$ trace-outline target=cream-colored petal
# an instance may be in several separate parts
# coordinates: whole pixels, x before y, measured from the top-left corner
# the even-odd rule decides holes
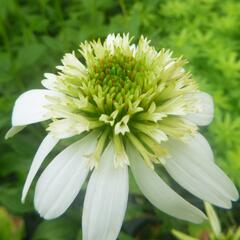
[[[59,140],[55,138],[50,134],[48,134],[44,139],[40,145],[34,158],[32,164],[25,182],[23,190],[22,195],[21,201],[24,203],[26,196],[33,180],[35,176],[41,165],[47,156],[56,145],[57,144]]]
[[[128,193],[128,172],[126,164],[125,166],[116,168],[114,167],[113,158],[114,152],[112,143],[111,142],[103,154],[99,163],[99,167],[95,169],[88,184],[84,204],[82,225],[83,223],[83,240],[116,240],[120,231],[124,217],[127,205]]]
[[[183,187],[198,197],[215,205],[225,208],[231,208],[231,200],[238,200],[238,193],[233,183],[217,165],[212,161],[213,155],[208,144],[207,145],[207,140],[203,141],[204,137],[199,134],[194,137],[190,137],[184,142],[174,140],[168,141],[167,145],[171,157],[166,160],[165,167],[166,169],[173,178]]]
[[[170,215],[180,219],[189,221],[195,223],[200,223],[205,219],[205,215],[198,209],[186,201],[172,189],[159,177],[155,171],[148,167],[138,152],[131,146],[127,146],[127,150],[130,160],[130,165],[135,179],[140,189],[146,197],[154,206],[158,208],[162,211]]]
[[[12,117],[12,125],[15,126],[21,126],[30,124],[43,121],[49,119],[48,111],[46,107],[45,107],[48,103],[46,96],[54,96],[58,95],[56,92],[48,90],[43,90],[37,89],[35,90],[30,90],[26,92],[19,96],[15,103],[13,110]]]
[[[213,119],[214,115],[214,105],[213,98],[208,94],[204,92],[195,93],[193,97],[196,98],[199,103],[198,110],[196,113],[190,113],[186,115],[186,118],[191,121],[200,126],[204,126],[210,124]]]
[[[74,143],[68,147],[54,158],[53,160],[44,171],[40,177],[37,183],[35,192],[34,203],[35,207],[42,217],[46,219],[52,219],[57,217],[64,213],[78,194],[89,172],[89,167],[87,155],[93,152],[96,146],[96,139],[98,137],[94,134],[90,134],[85,137],[79,141]]]

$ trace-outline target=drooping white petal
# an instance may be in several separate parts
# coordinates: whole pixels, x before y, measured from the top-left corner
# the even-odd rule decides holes
[[[188,139],[184,142],[173,140],[169,141],[166,144],[169,150],[171,156],[166,162],[165,167],[169,174],[183,187],[189,191],[193,194],[202,199],[218,206],[225,208],[231,208],[231,200],[238,200],[238,193],[234,185],[231,181],[219,167],[212,161],[213,155],[207,142],[199,133],[197,135]]]
[[[96,135],[91,133],[79,141],[74,143],[68,147],[54,158],[53,160],[44,171],[40,177],[37,183],[35,192],[34,203],[35,207],[42,217],[46,219],[52,219],[57,217],[64,213],[70,205],[77,195],[80,190],[83,183],[86,178],[89,171],[89,167],[88,160],[86,156],[91,153],[94,149],[96,145]]]
[[[95,169],[89,181],[84,202],[83,215],[83,240],[115,240],[117,237],[121,228],[127,205],[128,193],[128,171],[126,165],[118,168],[114,168],[113,157],[114,153],[112,143],[110,143],[103,154],[100,161],[99,167]]]
[[[23,190],[22,195],[21,201],[24,203],[26,196],[33,180],[42,163],[47,156],[56,145],[57,144],[59,140],[55,138],[50,134],[48,134],[44,139],[40,145],[34,158],[30,169],[26,180],[24,186]]]
[[[205,215],[197,208],[192,205],[186,201],[172,189],[159,177],[155,171],[148,167],[137,151],[132,147],[128,145],[127,150],[130,160],[130,165],[135,179],[140,189],[146,197],[151,203],[162,211],[168,214],[177,218],[185,220],[196,223],[200,223],[205,219]]]
[[[197,155],[201,161],[206,161],[207,164],[210,160],[210,162],[214,162],[214,155],[212,150],[208,142],[204,136],[198,133],[193,136],[189,136],[188,138],[184,139],[184,141],[189,147]]]
[[[30,90],[26,92],[19,96],[15,103],[13,110],[12,119],[12,125],[15,126],[21,126],[30,124],[42,121],[49,119],[48,112],[47,108],[45,107],[48,103],[46,96],[56,96],[57,94],[56,92],[48,90],[43,90],[37,89],[35,90]]]
[[[26,127],[24,126],[17,126],[15,127],[11,127],[6,134],[5,137],[6,140],[12,137],[18,133]]]
[[[214,113],[214,105],[212,97],[208,94],[204,92],[195,93],[193,97],[197,99],[199,102],[198,111],[195,113],[190,113],[186,115],[186,118],[191,121],[200,126],[204,126],[210,124],[210,123],[213,119]]]

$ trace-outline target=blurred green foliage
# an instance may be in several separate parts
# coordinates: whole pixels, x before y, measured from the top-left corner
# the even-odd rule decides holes
[[[220,224],[219,219],[214,209],[209,203],[205,203],[206,216],[207,214],[209,221],[209,229],[205,229],[205,231],[200,232],[198,236],[197,235],[198,238],[193,237],[179,231],[175,230],[172,231],[172,234],[179,240],[196,240],[200,239],[205,240],[205,239],[210,240],[240,240],[240,227],[236,228],[229,228],[226,233],[223,233],[221,229],[221,225]]]
[[[234,181],[240,187],[240,33],[240,0],[153,0],[149,1],[123,0],[0,0],[0,108],[1,112],[0,125],[1,132],[0,145],[1,152],[0,163],[0,204],[13,214],[18,215],[25,221],[25,239],[42,240],[81,239],[80,216],[82,196],[77,199],[74,204],[64,216],[54,221],[42,222],[33,209],[31,192],[26,205],[21,205],[20,200],[21,190],[34,153],[44,134],[44,126],[31,126],[13,139],[5,141],[4,135],[10,126],[11,110],[15,100],[19,94],[29,89],[40,88],[40,81],[43,77],[43,73],[54,71],[54,67],[60,63],[60,59],[64,53],[77,49],[81,41],[104,37],[109,33],[128,32],[137,38],[142,34],[148,37],[158,49],[169,48],[173,50],[175,56],[184,55],[190,62],[187,67],[199,83],[202,89],[213,95],[215,102],[215,119],[209,128],[202,129],[204,133],[208,138],[214,150],[217,162]],[[137,187],[132,183],[135,192],[131,196],[125,223],[119,240],[140,239],[154,240],[159,239],[173,239],[170,232],[172,228],[191,233],[195,237],[197,232],[205,230],[204,225],[196,226],[175,220],[154,209],[138,192]],[[231,212],[218,210],[223,227],[226,229],[233,225],[239,225],[240,217],[237,211],[240,205],[236,204]],[[0,229],[9,229],[10,220],[0,221]],[[0,230],[0,240],[10,239],[3,234],[10,234]],[[67,230],[66,225],[71,226]],[[12,237],[13,240],[20,238]]]
[[[0,210],[0,239],[9,240],[20,240],[23,238],[24,230],[24,224],[23,219],[14,217],[9,214],[5,209],[1,207]]]

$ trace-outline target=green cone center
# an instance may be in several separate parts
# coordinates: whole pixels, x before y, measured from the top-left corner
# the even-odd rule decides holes
[[[144,77],[145,73],[143,64],[137,62],[135,58],[131,56],[126,56],[122,54],[115,55],[107,55],[100,59],[96,58],[92,68],[88,73],[89,78],[89,82],[91,82],[92,92],[92,96],[97,95],[97,96],[101,95],[107,98],[112,101],[112,104],[122,105],[123,104],[127,104],[126,99],[131,100],[131,95],[134,95],[135,91],[139,91],[141,86],[140,82]]]

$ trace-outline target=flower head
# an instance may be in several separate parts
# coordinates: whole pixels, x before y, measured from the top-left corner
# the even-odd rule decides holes
[[[224,208],[231,208],[231,201],[238,199],[238,193],[232,182],[228,178],[214,163],[211,149],[204,137],[198,133],[198,126],[208,125],[213,117],[213,102],[209,94],[198,91],[198,85],[184,67],[186,60],[172,57],[172,53],[168,50],[157,51],[146,38],[141,37],[136,45],[128,35],[110,34],[104,42],[99,41],[85,42],[80,45],[80,59],[74,53],[68,53],[63,57],[61,66],[57,66],[58,74],[46,73],[42,83],[46,90],[31,90],[18,97],[14,107],[12,121],[13,127],[8,134],[8,138],[21,130],[25,125],[50,119],[47,129],[48,134],[41,144],[32,163],[23,191],[22,201],[24,201],[32,181],[42,162],[60,139],[78,136],[80,140],[72,144],[56,156],[39,178],[35,192],[34,206],[43,218],[50,219],[60,216],[70,205],[80,190],[83,183],[91,170],[93,170],[86,192],[83,211],[83,240],[111,240],[116,239],[121,227],[127,205],[128,193],[128,168],[130,168],[141,191],[152,204],[172,216],[197,223],[202,221],[205,216],[201,211],[186,201],[167,185],[153,169],[160,163],[180,185],[199,198]]]

